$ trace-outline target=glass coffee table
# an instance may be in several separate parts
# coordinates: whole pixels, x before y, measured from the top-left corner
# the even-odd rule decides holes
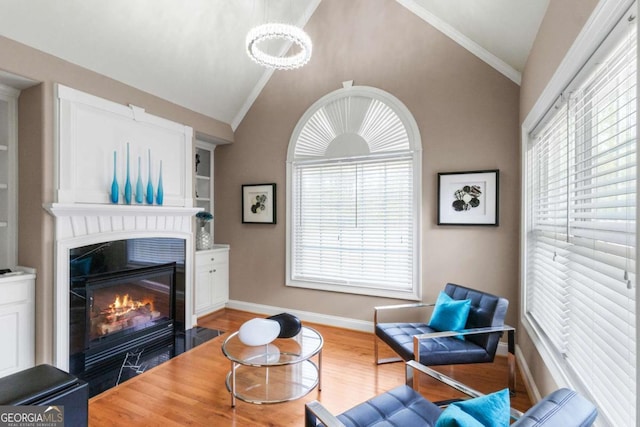
[[[319,332],[312,328],[303,326],[299,334],[291,338],[279,338],[266,345],[258,346],[248,346],[239,341],[238,332],[232,333],[224,342],[222,346],[223,355],[231,361],[231,368],[226,378],[226,386],[231,395],[231,405],[235,408],[236,398],[246,402],[262,404],[273,403],[279,403],[297,399],[307,394],[317,386],[321,391],[321,377],[323,338]],[[317,355],[317,364],[311,359]]]

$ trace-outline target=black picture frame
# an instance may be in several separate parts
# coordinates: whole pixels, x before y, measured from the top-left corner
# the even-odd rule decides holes
[[[485,170],[458,172],[450,172],[438,173],[438,198],[437,225],[491,226],[499,226],[499,170],[495,170]]]
[[[276,224],[276,183],[266,183],[264,184],[246,184],[242,185],[242,224]]]

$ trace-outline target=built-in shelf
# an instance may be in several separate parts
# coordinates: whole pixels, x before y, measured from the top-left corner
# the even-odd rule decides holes
[[[0,268],[14,268],[17,263],[17,211],[18,197],[17,190],[18,186],[17,163],[17,125],[18,121],[17,108],[17,100],[20,92],[13,88],[0,84]],[[0,359],[0,366],[4,363]],[[4,371],[0,367],[0,374]]]
[[[215,145],[205,141],[196,140],[195,149],[195,187],[196,203],[197,207],[201,208],[208,212],[213,213],[214,191],[214,169],[213,154],[215,149]],[[205,225],[206,230],[210,233],[213,240],[213,222],[211,221]]]

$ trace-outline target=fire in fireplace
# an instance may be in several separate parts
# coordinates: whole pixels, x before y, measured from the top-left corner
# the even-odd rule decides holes
[[[126,329],[133,328],[147,324],[160,317],[161,313],[155,310],[153,298],[143,297],[143,300],[137,300],[127,294],[122,297],[116,293],[115,300],[105,307],[100,303],[95,304],[92,312],[90,333],[92,339],[103,336]]]

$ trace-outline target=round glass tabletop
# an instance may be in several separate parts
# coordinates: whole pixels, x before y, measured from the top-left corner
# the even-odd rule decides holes
[[[249,346],[241,342],[238,336],[238,332],[235,332],[226,339],[222,346],[222,350],[224,354],[229,360],[243,365],[260,367],[286,365],[295,364],[309,359],[321,351],[323,344],[323,338],[317,331],[309,327],[303,326],[299,334],[291,338],[279,338],[266,345],[256,346]]]

